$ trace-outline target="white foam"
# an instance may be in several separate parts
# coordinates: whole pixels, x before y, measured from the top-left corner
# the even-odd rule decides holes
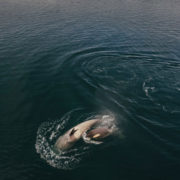
[[[67,113],[66,115],[61,118],[61,119],[50,122],[46,122],[41,125],[40,126],[38,130],[37,135],[35,147],[38,154],[40,154],[40,157],[45,160],[48,164],[54,167],[61,169],[72,169],[77,167],[84,157],[92,150],[92,146],[89,145],[89,143],[98,145],[102,143],[100,142],[89,140],[85,137],[85,133],[83,136],[83,139],[85,143],[82,143],[82,145],[74,146],[70,150],[66,151],[58,151],[58,153],[54,147],[54,145],[58,137],[63,134],[67,130],[67,126],[69,123],[72,124],[72,122],[76,122],[76,119],[74,119],[73,113],[78,111],[77,109]],[[98,115],[86,114],[86,116],[82,116],[82,113],[80,116],[83,121],[85,121],[93,118],[97,118],[97,117],[102,119],[102,123],[98,126],[112,128],[112,130],[118,129],[117,128],[114,116],[112,115]]]
[[[151,84],[152,78],[149,78],[145,80],[142,85],[142,88],[145,93],[145,94],[149,99],[153,101],[152,94],[153,93],[157,91],[157,89],[153,86]]]

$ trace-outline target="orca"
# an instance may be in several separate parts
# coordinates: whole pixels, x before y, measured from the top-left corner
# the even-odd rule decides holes
[[[98,127],[100,128],[96,128],[89,131],[86,136],[91,139],[94,140],[101,140],[109,136],[109,135],[113,132],[108,129],[104,127]]]
[[[77,125],[69,130],[63,135],[58,138],[55,144],[55,148],[58,150],[63,151],[70,149],[82,136],[83,133],[87,131],[92,127],[101,121],[99,120],[101,119],[91,119],[93,120],[89,120],[81,123]]]

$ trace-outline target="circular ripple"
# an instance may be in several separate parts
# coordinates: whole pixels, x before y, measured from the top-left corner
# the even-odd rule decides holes
[[[165,52],[154,51],[152,52],[148,51],[136,52],[133,53],[129,52],[122,52],[120,48],[114,47],[109,48],[105,47],[94,47],[87,49],[81,50],[74,52],[70,55],[66,56],[66,60],[64,64],[64,68],[68,68],[71,73],[72,71],[74,76],[73,79],[74,83],[77,87],[77,91],[80,89],[86,90],[91,96],[97,102],[99,106],[105,106],[112,111],[117,111],[121,114],[126,116],[129,121],[133,121],[156,139],[164,144],[168,145],[172,144],[176,146],[176,141],[177,137],[173,137],[173,134],[168,131],[170,126],[175,132],[180,125],[177,119],[180,113],[180,104],[178,99],[180,98],[179,90],[180,78],[180,64],[177,59],[173,59]],[[170,139],[171,143],[167,143]]]
[[[117,119],[123,122],[124,116],[127,124],[133,122],[140,127],[159,142],[162,147],[166,146],[177,149],[178,138],[174,136],[171,132],[172,131],[176,132],[180,124],[177,118],[180,112],[179,105],[179,85],[180,83],[179,72],[180,63],[173,59],[166,59],[166,54],[153,52],[125,53],[121,53],[121,49],[112,48],[110,49],[105,47],[99,48],[95,47],[74,52],[70,52],[69,54],[64,56],[64,60],[61,66],[61,70],[65,69],[65,76],[69,77],[74,89],[80,97],[83,90],[84,99],[86,94],[88,101],[94,101],[99,107],[100,110],[102,106],[113,112],[117,112],[122,117]],[[69,114],[59,120],[49,123],[42,124],[38,131],[36,146],[37,152],[52,166],[62,169],[71,169],[77,167],[86,155],[86,154],[92,150],[91,146],[88,144],[80,144],[78,148],[74,148],[70,151],[57,154],[53,148],[56,139],[61,135],[69,128],[68,123],[73,117],[71,113],[67,113]],[[83,117],[83,121],[93,117],[87,114]],[[80,120],[76,120],[72,122],[77,124]],[[171,116],[173,118],[167,118]],[[128,127],[126,129],[128,132]]]

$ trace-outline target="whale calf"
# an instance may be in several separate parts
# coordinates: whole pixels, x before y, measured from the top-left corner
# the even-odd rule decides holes
[[[94,140],[101,140],[109,136],[112,132],[112,131],[104,127],[98,127],[100,128],[96,128],[94,129],[89,131],[86,136],[91,139]]]
[[[58,138],[55,144],[55,148],[58,150],[60,150],[64,151],[69,149],[81,138],[83,133],[87,131],[93,126],[100,122],[102,120],[98,119],[91,119],[93,120],[89,120],[81,123],[67,131],[66,133]]]

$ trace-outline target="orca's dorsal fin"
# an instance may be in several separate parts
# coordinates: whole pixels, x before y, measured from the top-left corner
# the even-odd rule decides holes
[[[71,136],[78,130],[73,128],[70,133],[69,135]]]

